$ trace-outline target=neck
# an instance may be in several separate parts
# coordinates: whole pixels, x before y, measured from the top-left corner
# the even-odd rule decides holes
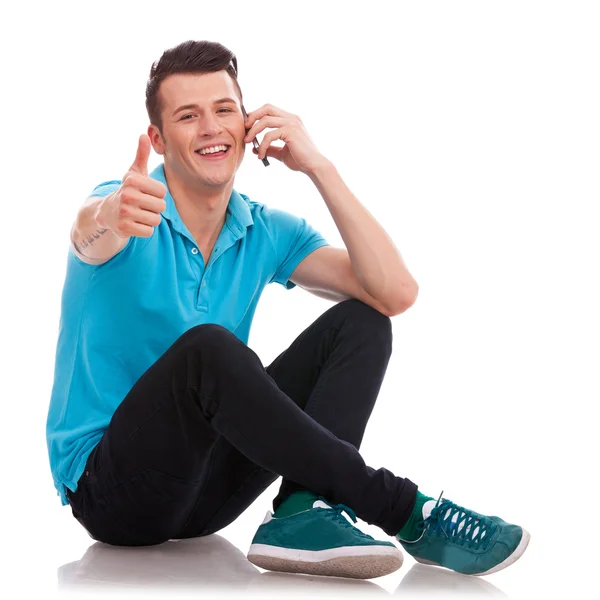
[[[224,186],[201,187],[188,185],[184,179],[178,177],[170,169],[165,162],[164,168],[167,185],[175,203],[179,216],[189,231],[199,243],[207,243],[216,240],[223,226],[228,205],[233,188],[233,179]]]

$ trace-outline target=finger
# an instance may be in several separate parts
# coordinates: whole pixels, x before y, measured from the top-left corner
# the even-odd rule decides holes
[[[263,130],[268,127],[274,128],[277,127],[282,127],[288,123],[287,119],[283,117],[266,116],[252,126],[244,138],[244,142],[249,143]]]
[[[267,133],[260,144],[258,150],[258,158],[262,160],[266,154],[267,150],[272,142],[277,139],[281,139],[283,133],[283,129],[277,129]]]
[[[288,122],[284,117],[265,116],[257,122],[248,130],[244,139],[245,142],[250,143],[257,135],[267,127],[275,128],[284,126]]]
[[[151,211],[144,210],[140,208],[132,207],[128,215],[128,221],[142,225],[154,227],[161,223],[161,216],[155,212]]]
[[[148,163],[151,147],[151,143],[147,134],[142,134],[139,139],[138,143],[138,147],[135,159],[130,169],[146,177],[148,176]]]
[[[257,120],[269,115],[272,116],[284,118],[289,118],[293,117],[293,114],[285,111],[271,104],[266,104],[258,109],[248,114],[248,118],[246,123],[246,127],[250,128]]]
[[[146,237],[150,237],[154,232],[154,226],[142,224],[135,222],[131,221],[126,223],[122,226],[121,230],[125,235],[129,236]]]
[[[129,204],[133,207],[146,211],[157,213],[163,212],[166,208],[166,204],[165,200],[154,195],[150,194],[145,194],[138,190],[133,190],[130,198],[128,199],[127,204]]]
[[[157,198],[163,198],[166,196],[167,190],[166,186],[161,182],[146,176],[142,176],[135,171],[129,171],[126,175],[123,181],[124,187],[131,188],[136,192],[141,192]]]
[[[266,156],[274,158],[280,161],[283,161],[284,152],[285,148],[272,145],[266,149]],[[253,151],[256,155],[259,152],[253,147]]]

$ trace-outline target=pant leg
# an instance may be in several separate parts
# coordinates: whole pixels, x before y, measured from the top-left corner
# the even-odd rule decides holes
[[[215,445],[211,455],[205,481],[192,512],[184,527],[173,537],[179,539],[206,536],[221,530],[231,524],[280,476],[260,466],[249,459],[221,436]]]
[[[82,523],[95,539],[126,545],[159,543],[175,537],[186,523],[193,505],[201,493],[211,453],[220,435],[245,456],[265,470],[276,473],[320,494],[353,507],[359,517],[393,535],[410,514],[411,482],[397,477],[384,468],[374,470],[367,466],[354,446],[338,438],[310,417],[283,392],[266,372],[256,354],[229,331],[218,325],[206,324],[189,329],[141,377],[117,409],[109,426],[91,458],[99,461],[82,483],[81,498],[74,500]]]
[[[281,353],[266,370],[283,392],[307,414],[339,438],[348,442],[358,449],[382,383],[392,349],[392,331],[390,319],[357,299],[352,299],[335,304],[298,336],[288,349]],[[202,536],[218,531],[233,522],[278,476],[252,462],[222,438],[214,452],[204,493],[199,498],[192,517],[178,538]],[[278,495],[273,504],[274,510],[291,492],[305,488],[292,480],[284,479]],[[413,485],[408,481],[406,495],[409,499]],[[414,504],[415,486],[414,490],[407,517]]]
[[[336,304],[324,313],[308,328],[266,369],[281,390],[303,408],[304,412],[340,439],[348,442],[359,449],[383,381],[392,351],[392,327],[390,318],[357,299],[351,299]],[[273,502],[274,511],[293,492],[304,488],[299,483],[284,478],[278,495]]]

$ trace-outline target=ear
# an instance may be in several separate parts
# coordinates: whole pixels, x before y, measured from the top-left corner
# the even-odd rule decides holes
[[[155,125],[149,125],[147,132],[147,134],[150,139],[153,148],[156,153],[160,155],[165,155],[165,149],[163,139],[161,133]]]

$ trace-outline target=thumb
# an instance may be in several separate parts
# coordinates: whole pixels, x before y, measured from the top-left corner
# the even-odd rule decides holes
[[[148,163],[151,147],[151,143],[148,134],[142,134],[139,139],[137,153],[134,161],[130,168],[132,170],[144,176],[148,177]]]

